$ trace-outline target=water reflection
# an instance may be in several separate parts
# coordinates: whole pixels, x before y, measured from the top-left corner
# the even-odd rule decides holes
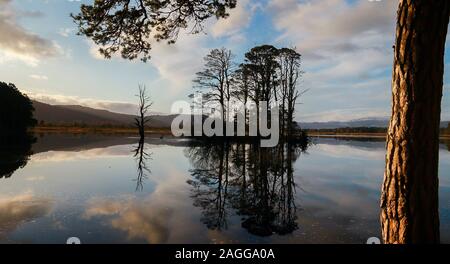
[[[124,232],[129,240],[139,240],[143,239],[146,243],[154,244],[167,243],[169,238],[170,230],[168,223],[168,219],[170,219],[174,211],[164,207],[149,198],[142,200],[138,200],[133,197],[116,197],[116,199],[94,198],[89,201],[87,209],[83,216],[84,219],[89,220],[97,218],[107,219],[108,224],[114,229]]]
[[[136,161],[137,165],[137,171],[138,175],[136,179],[136,191],[143,191],[144,185],[144,180],[148,179],[148,174],[151,174],[151,170],[149,168],[147,164],[148,160],[151,159],[151,153],[149,153],[146,149],[146,145],[144,139],[145,138],[140,138],[138,145],[134,150],[134,157]]]
[[[10,178],[17,169],[25,167],[28,161],[31,154],[32,154],[31,149],[32,143],[36,141],[33,136],[28,135],[24,135],[8,136],[0,134],[0,178]]]
[[[64,243],[67,238],[75,234],[86,243],[337,243],[364,243],[370,236],[379,236],[379,197],[384,165],[385,141],[368,141],[349,139],[319,138],[306,154],[299,146],[286,144],[270,149],[261,149],[257,145],[246,143],[191,142],[170,138],[147,138],[143,145],[137,137],[86,135],[71,135],[53,134],[40,137],[32,147],[21,148],[21,144],[2,144],[1,149],[0,171],[11,178],[0,180],[0,243]],[[449,141],[442,141],[440,147],[440,205],[442,242],[450,242],[450,162]]]
[[[215,143],[196,145],[186,148],[185,153],[194,167],[190,171],[192,178],[187,182],[192,186],[191,195],[195,207],[201,208],[202,212],[201,220],[209,229],[216,230],[226,229],[229,211],[234,210],[242,219],[241,226],[253,235],[262,236],[269,236],[273,234],[283,235],[291,233],[298,228],[297,221],[297,204],[294,196],[297,187],[294,180],[294,173],[293,164],[307,148],[284,142],[273,148],[262,148],[256,144],[231,144],[227,142]]]

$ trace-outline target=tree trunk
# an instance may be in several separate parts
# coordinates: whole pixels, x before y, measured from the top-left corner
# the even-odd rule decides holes
[[[392,86],[392,94],[393,98],[392,113],[387,139],[387,145],[386,166],[381,198],[381,222],[383,239],[385,243],[440,243],[438,200],[438,166],[439,130],[443,84],[445,42],[449,20],[450,8],[450,0],[400,0],[398,12]]]

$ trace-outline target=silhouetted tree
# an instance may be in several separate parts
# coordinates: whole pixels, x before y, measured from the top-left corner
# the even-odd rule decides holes
[[[293,49],[285,48],[281,48],[278,53],[280,80],[278,90],[274,91],[275,95],[279,92],[279,102],[281,115],[281,128],[283,129],[282,134],[284,134],[288,137],[291,137],[295,128],[294,121],[295,109],[298,99],[302,93],[298,89],[298,81],[302,74],[301,67],[301,55]]]
[[[146,88],[145,86],[140,86],[139,89],[139,96],[138,94],[139,99],[138,112],[139,110],[138,117],[135,118],[135,123],[139,130],[139,134],[142,141],[143,140],[145,136],[145,128],[146,124],[150,121],[147,115],[150,108],[153,104],[153,103],[147,93]]]
[[[248,68],[245,64],[241,64],[237,69],[237,70],[233,72],[232,85],[233,88],[231,93],[233,97],[237,100],[242,102],[244,105],[248,103],[249,99],[250,87],[250,79],[249,81],[250,76],[249,75],[250,73]]]
[[[19,91],[14,84],[7,84],[3,82],[0,82],[0,134],[25,134],[28,128],[35,126],[37,122],[33,117],[33,113],[34,109],[32,102],[27,96]]]
[[[214,15],[217,19],[228,17],[227,9],[236,7],[236,0],[166,0],[162,1],[146,0],[96,0],[91,5],[81,4],[81,12],[76,15],[71,15],[79,28],[79,34],[87,36],[100,46],[99,51],[108,59],[115,53],[120,52],[123,58],[130,59],[140,58],[144,61],[149,60],[152,38],[158,41],[166,41],[170,44],[175,43],[180,29],[191,27],[191,33],[197,33],[202,31],[202,22]]]
[[[231,93],[233,98],[238,101],[239,101],[246,106],[248,104],[250,97],[249,99],[250,91],[250,86],[251,84],[249,78],[249,69],[243,64],[242,64],[233,72],[232,83],[232,89]],[[246,108],[244,108],[244,118],[246,123],[247,123],[247,119],[248,117]]]
[[[204,59],[205,62],[204,69],[196,74],[197,76],[194,82],[197,85],[194,87],[201,89],[206,89],[207,91],[204,95],[204,99],[211,104],[218,104],[222,110],[222,121],[228,120],[229,104],[231,100],[231,79],[233,74],[234,68],[233,60],[234,56],[231,51],[224,48],[219,49],[213,49]]]
[[[259,101],[266,101],[270,105],[274,90],[278,81],[278,76],[276,75],[276,71],[279,66],[277,61],[278,49],[270,45],[261,45],[253,48],[245,54],[245,67],[248,69],[250,78],[253,83],[250,87],[251,88],[250,97],[255,103],[258,108],[259,106]]]
[[[445,45],[450,13],[450,0],[400,0],[398,9],[396,39],[394,49],[394,57],[392,91],[393,100],[392,107],[392,114],[387,139],[387,145],[386,166],[381,198],[381,223],[384,243],[440,243],[438,196],[438,175],[439,131],[443,82]]]

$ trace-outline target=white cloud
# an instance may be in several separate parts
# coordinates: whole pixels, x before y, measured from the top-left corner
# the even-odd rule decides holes
[[[303,1],[293,0],[271,0],[266,8],[272,15],[274,27],[282,33],[276,40],[280,43],[296,46],[297,50],[303,55],[303,63],[306,73],[302,82],[303,87],[311,89],[307,99],[319,102],[332,93],[333,98],[329,98],[330,102],[326,105],[309,106],[311,112],[318,112],[314,116],[318,121],[329,120],[347,120],[361,117],[356,112],[361,111],[363,106],[368,108],[363,112],[365,116],[382,115],[389,111],[389,96],[390,82],[386,78],[386,71],[391,71],[395,23],[395,18],[397,3],[393,1],[382,1],[378,2],[360,1],[350,2],[343,0],[307,0]],[[368,98],[369,93],[383,95],[373,98]],[[371,112],[369,107],[377,105],[378,110]],[[343,111],[333,109],[349,109]]]
[[[74,28],[61,28],[58,32],[58,34],[64,37],[69,37],[72,33],[76,31],[76,29]]]
[[[33,74],[29,76],[31,78],[37,80],[48,80],[48,77],[44,75]]]
[[[2,62],[14,60],[19,60],[24,62],[31,66],[35,66],[39,63],[40,59],[57,56],[62,53],[61,48],[56,43],[35,34],[22,27],[18,22],[18,17],[29,17],[39,15],[35,12],[21,12],[14,9],[11,4],[12,0],[0,0],[0,63]]]
[[[208,53],[209,49],[207,46],[207,36],[203,34],[192,35],[182,31],[176,43],[172,45],[168,45],[165,43],[155,43],[152,52],[152,58],[150,62],[157,70],[161,78],[159,81],[166,83],[168,88],[167,92],[174,96],[179,94],[181,92],[191,89],[192,85],[192,80],[197,72],[200,70],[203,64],[203,57]]]
[[[301,122],[319,122],[342,121],[347,121],[368,118],[378,118],[382,117],[387,119],[390,113],[384,109],[376,108],[350,108],[348,109],[335,109],[328,111],[324,111],[306,114],[300,114],[298,120]]]
[[[210,31],[213,37],[232,36],[237,34],[242,31],[247,27],[251,20],[253,15],[256,10],[261,8],[261,3],[253,3],[248,0],[240,0],[237,4],[236,8],[229,11],[230,16],[226,19],[220,19],[212,26]]]
[[[99,50],[100,46],[94,43],[93,41],[89,40],[85,40],[89,48],[89,53],[94,59],[101,60],[106,60],[106,58],[101,54]],[[115,53],[114,58],[119,57],[121,57]]]
[[[358,49],[386,49],[385,42],[392,42],[394,34],[394,23],[396,3],[392,1],[375,2],[361,1],[351,4],[344,0],[319,0],[309,1],[281,0],[272,0],[268,8],[273,11],[275,27],[279,30],[283,32],[281,39],[288,39],[295,42],[298,48],[300,48],[305,56],[309,56],[313,58],[321,58],[325,59],[337,53],[350,53]],[[385,32],[393,32],[390,34]]]

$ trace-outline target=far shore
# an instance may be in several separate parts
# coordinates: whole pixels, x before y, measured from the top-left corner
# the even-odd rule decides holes
[[[386,137],[386,133],[341,133],[321,132],[308,132],[308,136],[311,137],[333,138],[368,138],[381,139],[385,139]],[[448,134],[442,134],[444,135],[440,135],[440,139],[450,139],[450,135]]]
[[[60,133],[83,134],[89,133],[108,134],[138,135],[138,129],[131,127],[92,127],[88,126],[84,127],[68,126],[37,126],[30,131],[37,133]],[[326,131],[320,132],[322,131],[307,131],[308,137],[336,138],[365,138],[382,139],[386,138],[386,133],[359,133],[355,132],[355,133],[348,132],[344,133]],[[149,135],[172,136],[172,131],[168,128],[148,128],[144,131]],[[439,139],[450,139],[450,134],[441,134]]]
[[[37,133],[60,133],[83,134],[89,133],[110,134],[114,134],[135,135],[139,135],[138,129],[130,127],[92,127],[86,126],[88,127],[54,126],[37,126],[30,131]],[[145,130],[146,134],[158,135],[171,136],[172,134],[170,129],[166,128],[148,128]]]

